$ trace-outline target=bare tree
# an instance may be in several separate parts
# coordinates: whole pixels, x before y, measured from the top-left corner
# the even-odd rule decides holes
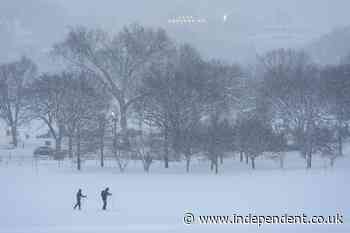
[[[83,27],[78,27],[70,31],[65,41],[55,46],[55,53],[67,60],[67,61],[83,70],[94,73],[101,83],[106,86],[117,102],[120,114],[120,125],[122,132],[127,132],[127,112],[131,105],[144,97],[135,91],[135,87],[137,86],[144,71],[152,61],[162,57],[162,51],[167,49],[171,43],[164,30],[159,29],[155,30],[143,27],[137,24],[133,24],[127,27],[124,27],[122,31],[115,36],[111,37],[101,30],[89,30]]]
[[[217,114],[212,114],[210,117],[209,122],[206,123],[205,132],[200,133],[197,137],[201,137],[201,142],[204,152],[206,152],[210,161],[210,167],[213,172],[215,167],[215,174],[218,174],[219,170],[219,159],[221,164],[223,163],[223,157],[225,152],[233,151],[233,144],[234,140],[233,135],[233,128],[231,127],[226,119],[220,119],[217,111]]]
[[[141,160],[143,167],[144,171],[148,173],[152,164],[157,157],[158,159],[161,154],[161,150],[162,146],[161,145],[162,141],[159,134],[149,133],[145,134],[143,131],[137,138],[134,148],[136,148],[136,151],[138,159]]]
[[[101,113],[97,120],[98,120],[98,131],[97,136],[99,139],[99,144],[98,142],[100,153],[100,166],[103,167],[104,167],[104,163],[105,145],[105,139],[108,123],[107,115],[103,113]]]
[[[63,100],[64,102],[62,112],[65,120],[64,125],[71,141],[69,146],[73,147],[74,143],[76,147],[77,170],[81,170],[81,154],[94,151],[99,147],[94,145],[99,145],[98,136],[93,133],[99,131],[99,117],[105,112],[108,107],[109,102],[108,97],[96,89],[92,84],[94,84],[94,75],[86,72],[82,72],[78,73],[73,73],[65,79],[67,83],[66,92]],[[92,134],[95,137],[91,138]]]
[[[137,114],[141,124],[145,124],[152,128],[155,128],[159,130],[162,136],[163,159],[165,168],[169,168],[169,157],[171,150],[171,122],[173,115],[173,108],[174,98],[176,94],[172,88],[174,87],[174,82],[178,65],[177,50],[169,50],[164,59],[152,64],[142,81],[142,84],[139,89],[140,94],[145,96],[145,98],[134,105],[134,109]]]
[[[7,124],[11,128],[12,142],[13,146],[17,148],[18,142],[18,128],[21,124],[25,122],[26,111],[25,106],[28,104],[25,100],[26,86],[36,74],[36,66],[33,61],[26,57],[22,57],[19,61],[14,62],[0,65],[0,116]]]
[[[328,126],[324,126],[318,127],[315,130],[315,139],[316,137],[315,144],[315,151],[320,153],[322,157],[329,159],[330,163],[330,166],[333,167],[336,159],[340,157],[339,153],[339,149],[337,140],[337,127],[332,127],[330,123]]]
[[[29,97],[29,108],[30,114],[33,119],[38,119],[43,121],[47,126],[51,134],[55,141],[55,148],[58,153],[61,149],[62,140],[64,135],[64,124],[65,120],[62,111],[64,108],[64,96],[65,98],[68,83],[67,82],[66,76],[71,75],[67,73],[62,73],[60,74],[44,74],[39,77],[32,82],[29,89],[30,90]]]
[[[203,73],[205,64],[196,50],[188,45],[183,45],[178,48],[172,58],[168,60],[161,66],[152,66],[148,75],[144,81],[144,93],[151,93],[145,100],[144,108],[146,121],[150,122],[161,130],[164,136],[165,148],[168,150],[169,143],[173,150],[177,153],[183,154],[186,160],[186,171],[189,172],[190,166],[191,156],[194,152],[194,144],[192,132],[200,121],[201,115],[205,109],[203,103],[204,99],[202,94],[204,91],[203,87],[206,78]],[[167,167],[168,156],[168,151],[165,154],[165,166]]]
[[[312,163],[312,158],[315,141],[313,137],[315,127],[322,122],[325,114],[324,107],[321,103],[320,98],[320,86],[319,69],[311,61],[306,53],[293,50],[287,50],[282,49],[268,52],[264,57],[260,59],[264,67],[264,77],[261,90],[262,92],[261,98],[265,99],[272,109],[273,115],[272,121],[279,121],[288,128],[290,133],[293,134],[302,155],[306,160],[306,167],[311,169]]]
[[[252,169],[255,169],[255,159],[266,151],[268,152],[271,141],[272,129],[257,117],[243,119],[239,122],[240,126],[238,127],[241,131],[237,133],[241,139],[240,140],[243,144],[242,149],[246,155],[251,161],[251,165]]]
[[[209,134],[207,134],[208,139],[207,146],[207,150],[211,163],[211,169],[215,168],[215,173],[218,173],[218,160],[220,157],[220,162],[223,163],[224,152],[233,151],[234,139],[233,134],[233,130],[230,126],[227,118],[231,117],[231,110],[238,106],[242,99],[242,81],[241,83],[242,72],[240,67],[236,65],[228,65],[219,61],[214,60],[206,63],[206,75],[207,79],[203,89],[203,96],[205,100],[204,104],[206,107],[205,115],[209,118],[208,122],[209,128],[208,127]]]
[[[322,101],[327,109],[327,112],[329,115],[330,120],[334,121],[337,133],[337,154],[342,157],[343,153],[343,139],[346,135],[347,122],[350,118],[350,110],[349,106],[350,100],[350,65],[341,65],[337,66],[331,66],[325,67],[322,71],[321,78]]]
[[[284,162],[287,149],[287,140],[283,132],[282,130],[282,133],[279,129],[276,133],[276,129],[273,133],[272,131],[270,135],[267,135],[268,138],[269,136],[268,151],[272,153],[275,158],[279,160],[279,164],[281,169],[285,168],[284,167]]]

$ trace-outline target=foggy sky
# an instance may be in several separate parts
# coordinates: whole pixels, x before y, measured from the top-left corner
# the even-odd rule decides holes
[[[276,14],[286,14],[287,19],[289,16],[291,22],[301,27],[311,27],[323,32],[328,31],[333,27],[342,26],[350,23],[350,16],[348,12],[350,5],[349,0],[247,0],[154,0],[51,0],[45,0],[62,4],[69,14],[78,21],[83,21],[87,20],[91,23],[104,24],[108,25],[129,23],[131,21],[137,21],[157,25],[161,25],[166,22],[167,17],[177,15],[195,15],[210,18],[216,17],[220,18],[224,13],[231,13],[230,16],[239,21],[243,20],[245,24],[264,23],[270,21],[275,21],[279,19],[273,19]]]
[[[58,2],[65,8],[71,20],[77,23],[107,28],[107,30],[117,30],[123,25],[135,22],[148,25],[165,27],[169,33],[178,40],[192,43],[196,46],[206,55],[231,60],[240,60],[250,59],[253,54],[278,47],[301,47],[310,41],[319,37],[323,34],[330,32],[333,28],[342,27],[350,24],[350,15],[348,11],[350,7],[350,1],[345,0],[214,0],[112,0],[46,0]],[[207,18],[209,22],[205,25],[168,25],[167,19],[183,15]],[[225,25],[222,19],[225,14],[229,16]]]
[[[30,30],[34,29],[32,43],[41,44],[47,46],[63,38],[65,32],[69,26],[80,24],[92,27],[101,27],[109,31],[117,31],[124,25],[136,22],[146,25],[164,27],[172,37],[179,41],[189,42],[198,48],[204,55],[236,61],[240,59],[249,59],[252,54],[279,47],[300,47],[337,27],[350,25],[350,15],[348,11],[350,4],[349,0],[28,0],[0,0],[0,13],[10,12],[6,7],[12,8],[14,15],[26,15],[22,21],[33,21]],[[170,25],[167,20],[179,16],[193,16],[207,19],[208,23],[201,25]],[[223,22],[223,15],[228,15],[227,22]]]

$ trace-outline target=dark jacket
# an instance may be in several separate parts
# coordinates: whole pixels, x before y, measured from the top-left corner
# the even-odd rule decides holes
[[[107,189],[105,191],[104,189],[101,193],[102,200],[105,200],[103,201],[107,200],[107,197],[113,194],[109,193]]]
[[[81,198],[86,198],[86,195],[83,195],[81,191],[82,190],[79,190],[76,195],[77,201],[80,202]]]

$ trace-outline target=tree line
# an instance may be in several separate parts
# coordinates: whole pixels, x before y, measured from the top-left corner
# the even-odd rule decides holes
[[[322,66],[314,63],[304,51],[289,49],[277,49],[258,56],[256,66],[248,69],[236,64],[230,64],[224,61],[204,59],[191,44],[180,44],[171,39],[163,29],[146,28],[135,23],[124,27],[120,32],[113,34],[100,30],[83,27],[72,28],[63,41],[53,45],[52,54],[57,61],[64,64],[64,70],[54,73],[39,73],[36,65],[31,59],[24,57],[16,61],[0,65],[0,117],[10,127],[13,147],[18,146],[18,128],[32,120],[39,120],[45,123],[55,143],[55,152],[67,149],[68,157],[77,161],[77,169],[81,170],[81,161],[87,153],[95,154],[100,160],[100,167],[104,166],[105,155],[111,155],[116,158],[121,172],[126,168],[130,160],[141,160],[144,170],[148,172],[153,161],[162,160],[166,169],[172,161],[186,160],[186,172],[190,171],[191,161],[195,158],[207,158],[210,162],[210,170],[217,173],[225,158],[234,153],[244,162],[255,168],[255,159],[267,153],[280,161],[280,166],[284,167],[284,158],[287,151],[297,150],[305,160],[306,167],[311,168],[314,155],[318,155],[329,159],[331,166],[337,158],[343,156],[343,141],[348,135],[348,123],[350,116],[350,61],[334,66]]]

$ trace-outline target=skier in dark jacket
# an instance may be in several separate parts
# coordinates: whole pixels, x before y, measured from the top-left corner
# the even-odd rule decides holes
[[[107,204],[107,197],[112,195],[113,194],[109,193],[109,188],[107,187],[106,189],[101,192],[101,197],[103,202],[103,206],[102,209],[105,210],[106,210]]]
[[[81,209],[81,200],[82,198],[86,198],[87,196],[82,194],[82,190],[80,189],[79,189],[76,195],[76,198],[77,202],[74,206],[74,208],[75,210],[77,206],[80,211]]]

